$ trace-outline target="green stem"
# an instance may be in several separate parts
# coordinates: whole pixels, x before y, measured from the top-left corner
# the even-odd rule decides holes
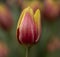
[[[29,57],[29,47],[26,47],[26,57]]]

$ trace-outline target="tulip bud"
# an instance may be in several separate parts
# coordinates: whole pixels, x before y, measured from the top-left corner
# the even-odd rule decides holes
[[[2,4],[0,4],[0,23],[1,27],[5,30],[7,30],[11,29],[13,22],[11,13],[7,7],[8,6],[6,6]]]
[[[32,9],[29,7],[25,9],[24,9],[18,21],[17,28],[17,38],[19,42],[20,43],[27,46],[30,46],[37,43],[39,40],[39,39],[41,32],[41,22],[40,18],[41,20],[40,15],[40,10],[38,8],[35,13],[36,14],[34,14]]]
[[[0,57],[6,57],[8,54],[8,48],[6,44],[2,42],[0,42]]]

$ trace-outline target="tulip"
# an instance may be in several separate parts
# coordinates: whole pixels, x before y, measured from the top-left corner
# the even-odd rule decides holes
[[[1,27],[5,30],[10,30],[12,26],[13,22],[13,20],[12,15],[7,6],[3,4],[0,4],[0,23]]]
[[[17,38],[20,44],[30,47],[31,46],[34,44],[37,44],[35,43],[39,42],[39,38],[41,33],[41,22],[40,18],[41,20],[40,15],[40,10],[38,8],[35,13],[33,12],[32,8],[28,7],[26,8],[25,8],[20,16],[19,21],[18,19],[17,30]]]

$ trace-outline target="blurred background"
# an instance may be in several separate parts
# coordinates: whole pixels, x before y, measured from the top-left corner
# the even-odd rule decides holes
[[[60,0],[0,0],[0,57],[25,57],[25,48],[21,45],[18,43],[16,36],[16,29],[18,20],[21,13],[23,9],[29,6],[33,9],[34,12],[39,8],[41,12],[41,22],[42,28],[41,32],[42,31],[39,43],[38,44],[33,46],[31,49],[30,54],[29,56],[32,57],[60,57]]]

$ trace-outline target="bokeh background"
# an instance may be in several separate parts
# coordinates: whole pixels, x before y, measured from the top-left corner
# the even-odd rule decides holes
[[[51,3],[55,4],[51,6],[51,8],[49,9],[53,8],[57,5],[59,10],[56,10],[54,13],[54,9],[53,11],[50,10],[46,13],[48,14],[47,15],[49,16],[45,17],[44,14],[45,11],[44,10],[46,7],[45,8],[45,4],[46,6],[45,1],[47,1],[49,0],[0,0],[0,4],[2,4],[0,6],[5,5],[3,6],[7,6],[2,8],[4,9],[2,13],[1,12],[0,10],[0,19],[3,21],[0,21],[1,22],[0,25],[0,57],[25,57],[25,50],[24,46],[20,45],[17,40],[16,35],[16,29],[18,20],[21,13],[23,9],[27,7],[27,6],[31,6],[32,7],[34,11],[38,8],[41,10],[41,20],[42,30],[40,31],[42,31],[39,43],[36,45],[35,45],[31,48],[29,56],[32,57],[60,57],[60,0],[52,0],[53,2]],[[56,11],[58,11],[58,16],[56,19],[56,15],[52,14],[55,13]],[[51,15],[55,15],[50,18],[49,15],[50,14],[48,13],[50,11],[51,13],[50,12]],[[50,7],[49,4],[50,0],[49,1],[49,2],[47,2],[47,6],[48,4],[47,8],[48,7]],[[7,16],[5,17],[4,13],[5,11],[6,15],[10,16],[9,18],[8,16],[7,18]],[[6,9],[4,8],[8,8],[8,10]],[[12,19],[12,20],[11,22],[10,20]],[[3,25],[1,25],[2,22]],[[10,23],[11,25],[8,24]],[[0,9],[1,11],[1,7]],[[11,14],[11,16],[9,15]],[[7,20],[8,18],[8,22]],[[6,24],[6,28],[5,26]]]

